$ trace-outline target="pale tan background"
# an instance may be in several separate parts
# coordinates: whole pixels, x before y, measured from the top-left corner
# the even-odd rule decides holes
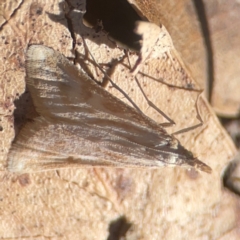
[[[1,186],[0,201],[0,238],[5,239],[106,239],[110,236],[109,229],[112,222],[124,216],[132,226],[123,239],[239,239],[238,225],[239,219],[239,199],[221,187],[221,175],[224,168],[237,151],[231,140],[219,123],[214,113],[202,96],[199,101],[199,110],[204,122],[203,126],[195,130],[178,136],[182,144],[213,169],[212,175],[179,168],[162,168],[158,170],[140,169],[70,169],[19,175],[10,173],[5,169],[8,149],[14,136],[13,112],[14,108],[13,100],[22,94],[25,88],[25,70],[24,66],[25,54],[28,44],[39,43],[52,47],[68,57],[76,57],[76,51],[72,50],[73,30],[80,19],[70,14],[69,4],[62,1],[27,1],[1,1],[0,6],[0,62],[0,117],[2,129],[0,133]],[[165,24],[187,67],[191,69],[190,61],[194,67],[191,72],[201,86],[205,85],[204,60],[197,56],[201,51],[201,37],[196,28],[186,26],[181,21],[181,16],[195,19],[193,4],[187,0],[177,4],[170,0],[172,11],[161,8],[167,4],[157,5],[155,1],[148,2],[139,0],[138,3],[148,7],[152,15],[147,17],[152,21]],[[177,123],[169,132],[181,129],[197,123],[195,104],[197,93],[176,89],[170,89],[159,83],[149,83],[150,79],[143,79],[145,90],[155,104]],[[140,107],[151,117],[161,123],[163,118],[149,109],[133,82],[124,77],[116,71],[113,79],[126,90]],[[122,51],[113,46],[103,37],[101,45],[87,40],[91,52],[95,53],[97,62],[108,61]],[[20,112],[17,119],[19,123],[27,117],[23,114],[28,105],[29,97],[27,92],[19,105]],[[148,65],[159,64],[159,69],[170,66],[168,58],[163,54],[158,62],[150,59]],[[174,81],[175,71],[169,73],[169,81]],[[225,55],[225,49],[232,49],[225,47],[217,55]],[[83,48],[78,44],[79,53],[84,53]],[[81,44],[81,36],[75,37]],[[71,25],[69,20],[78,20]],[[180,38],[175,33],[179,33],[184,37]],[[227,92],[223,86],[220,91]],[[197,24],[194,20],[189,23]],[[230,63],[231,69],[235,68]],[[147,11],[142,15],[148,15]],[[108,58],[100,58],[106,55]]]

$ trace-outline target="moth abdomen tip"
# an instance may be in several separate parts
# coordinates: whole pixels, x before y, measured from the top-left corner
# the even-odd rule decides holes
[[[194,159],[194,163],[195,161],[194,166],[194,167],[200,170],[210,174],[212,173],[212,170],[209,166],[197,159]]]

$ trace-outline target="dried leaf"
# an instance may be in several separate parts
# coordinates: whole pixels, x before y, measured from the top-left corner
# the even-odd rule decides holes
[[[148,239],[200,239],[204,237],[220,239],[238,239],[238,199],[220,186],[223,169],[236,152],[234,145],[218,121],[214,113],[204,98],[200,97],[198,103],[199,110],[204,122],[203,127],[194,130],[177,136],[183,145],[201,159],[213,168],[212,174],[200,174],[195,171],[187,171],[181,168],[163,168],[158,170],[140,169],[120,169],[106,168],[100,169],[84,168],[70,169],[27,174],[22,177],[2,171],[1,176],[1,206],[0,237],[5,238],[15,239],[26,238],[42,239],[46,238],[87,239],[106,239],[110,236],[109,227],[119,217],[124,216],[133,227],[131,232],[127,232],[125,238]],[[25,89],[24,80],[24,52],[29,43],[40,43],[54,48],[77,62],[85,63],[86,70],[102,80],[100,71],[96,69],[96,65],[81,45],[83,42],[80,36],[74,37],[75,31],[81,23],[77,14],[73,14],[75,19],[70,18],[72,11],[71,5],[63,7],[63,2],[55,1],[49,2],[38,0],[37,4],[42,7],[42,14],[38,14],[30,9],[40,9],[37,7],[31,8],[32,0],[22,1],[18,9],[10,0],[8,5],[2,5],[3,12],[9,11],[10,7],[13,14],[2,27],[0,40],[1,62],[0,67],[1,71],[0,90],[4,89],[13,96],[12,101],[16,98],[16,94]],[[125,59],[125,67],[118,62],[125,56],[123,51],[106,37],[96,37],[105,34],[100,34],[88,29],[89,36],[83,35],[92,54],[93,53],[96,60],[109,74],[115,72],[114,80],[129,94],[144,113],[159,123],[166,121],[156,111],[151,109],[139,89],[134,79],[128,78],[130,69],[129,63]],[[153,82],[151,78],[145,77],[143,82],[139,81],[150,100],[171,117],[176,123],[175,127],[167,129],[168,134],[198,123],[195,105],[198,93],[182,89],[165,86],[158,82]],[[164,54],[159,59],[155,58],[144,63],[144,69],[138,69],[145,73],[151,64],[159,71],[159,77],[164,77],[168,83],[186,88],[185,81],[181,82],[181,73],[172,67],[174,57]],[[197,43],[186,36],[190,29],[183,24],[182,28],[176,27],[180,16],[186,15],[189,8],[179,8],[182,2],[160,1],[158,3],[172,4],[172,9],[163,12],[167,14],[171,12],[174,16],[167,27],[171,26],[188,42],[185,46],[186,55],[193,59],[201,49],[188,47]],[[0,132],[1,150],[1,164],[4,171],[6,155],[13,137],[14,129],[11,121],[7,120],[9,116],[1,115],[4,130]],[[25,111],[27,104],[26,93],[20,105],[16,101],[18,109],[18,119],[25,118]],[[157,12],[156,18],[160,20],[161,13],[157,7],[156,1],[143,1],[147,4],[145,8],[153,3],[154,9],[148,12],[152,13]],[[106,88],[128,103],[120,94],[112,88]],[[130,54],[132,67],[139,56]],[[109,63],[118,63],[116,68],[109,68]],[[6,101],[5,95],[0,95],[1,104]],[[197,88],[196,82],[192,78],[193,88]],[[187,17],[185,23],[194,22]],[[74,41],[77,48],[72,48]],[[82,8],[78,1],[78,9]],[[182,71],[186,73],[185,65]],[[177,40],[173,38],[174,45]],[[139,73],[136,78],[141,78]]]
[[[240,74],[238,64],[238,57],[240,50],[238,41],[240,32],[239,29],[239,10],[240,6],[238,2],[233,0],[227,1],[199,1],[181,0],[161,1],[151,0],[147,2],[142,0],[127,0],[138,8],[145,17],[156,24],[163,24],[169,32],[176,48],[193,76],[201,87],[205,89],[206,96],[211,96],[211,103],[217,113],[227,117],[235,117],[239,115],[240,97],[238,89],[240,88],[239,83],[239,78]],[[200,10],[200,6],[202,2],[202,6]]]

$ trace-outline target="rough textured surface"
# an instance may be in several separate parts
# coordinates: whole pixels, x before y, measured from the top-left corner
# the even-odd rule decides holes
[[[203,37],[202,37],[200,29],[200,24],[195,10],[193,1],[189,0],[184,0],[178,1],[174,0],[166,1],[159,1],[155,0],[149,1],[135,0],[131,0],[131,2],[135,2],[140,9],[143,14],[151,21],[157,24],[163,24],[169,32],[172,38],[174,45],[181,55],[182,59],[190,69],[193,77],[201,87],[207,91],[206,87],[208,86],[206,80],[207,70],[206,51],[204,47]]]
[[[173,0],[168,1],[158,0],[147,1],[139,0],[129,0],[129,2],[137,3],[138,7],[144,16],[146,16],[149,20],[158,24],[163,23],[172,37],[174,45],[181,55],[184,61],[191,71],[193,76],[203,89],[205,87],[205,93],[211,96],[211,103],[217,113],[223,116],[229,117],[238,115],[240,107],[240,98],[237,89],[240,89],[240,83],[239,79],[240,75],[238,64],[238,59],[240,48],[238,39],[240,34],[239,27],[240,20],[239,16],[240,2],[235,0],[227,1],[221,1],[217,0],[211,1],[203,1],[205,12],[207,22],[204,27],[208,26],[208,30],[209,36],[204,36],[197,12],[195,8],[201,8],[201,1],[183,0],[179,1]]]
[[[125,216],[128,222],[132,224],[131,228],[125,235],[125,239],[228,239],[239,239],[237,228],[239,223],[239,204],[237,198],[221,188],[221,174],[223,169],[236,150],[228,136],[222,128],[213,112],[204,98],[200,97],[198,103],[199,110],[204,122],[204,126],[177,136],[182,144],[199,158],[212,167],[213,171],[211,175],[178,168],[162,168],[158,170],[140,169],[69,169],[30,174],[18,175],[11,174],[5,171],[6,157],[7,152],[14,135],[12,112],[14,107],[13,100],[24,92],[24,53],[29,43],[42,43],[62,52],[65,56],[74,57],[76,62],[80,62],[82,55],[86,55],[81,37],[75,35],[77,48],[72,52],[72,38],[76,29],[75,23],[79,24],[79,12],[68,13],[69,7],[62,2],[54,1],[49,5],[44,1],[33,2],[29,0],[18,5],[1,3],[2,14],[7,6],[11,6],[13,13],[2,26],[0,34],[0,50],[2,54],[0,69],[1,75],[0,83],[1,123],[2,129],[0,133],[1,149],[1,167],[0,222],[0,238],[15,239],[108,239],[114,239],[112,229],[113,221],[118,221],[121,216]],[[198,93],[184,89],[170,87],[138,74],[139,79],[147,95],[157,106],[174,120],[177,124],[168,132],[173,132],[193,125],[197,123],[195,103]],[[171,84],[198,87],[173,48],[169,52],[149,59],[140,71],[157,74]],[[119,71],[112,71],[112,77],[133,99],[146,114],[160,123],[166,121],[148,106],[135,82],[129,78],[129,69],[118,64]],[[114,43],[109,43],[104,36],[94,41],[93,37],[86,40],[90,50],[99,64],[109,63],[114,59],[125,56],[123,51],[117,48]],[[95,67],[90,65],[91,59],[84,62],[87,70],[101,79],[101,74]],[[25,101],[16,103],[23,112],[28,105]],[[159,68],[159,72],[148,72],[155,63]],[[118,92],[108,86],[107,89],[122,98]],[[177,71],[174,62],[183,68],[182,72]],[[175,78],[185,80],[179,83]],[[19,119],[27,116],[19,114]],[[68,22],[73,18],[72,25]],[[29,101],[26,92],[25,97]]]

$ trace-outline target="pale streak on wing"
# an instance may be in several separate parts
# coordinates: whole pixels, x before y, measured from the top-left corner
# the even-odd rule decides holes
[[[16,142],[12,147],[9,159],[12,163],[11,166],[11,170],[16,171],[23,169],[28,172],[65,167],[73,167],[74,165],[91,166],[112,166],[125,167],[127,164],[130,167],[152,166],[151,160],[155,161],[153,157],[148,159],[138,159],[141,155],[140,152],[133,152],[130,146],[121,146],[113,144],[111,141],[112,136],[110,135],[100,142],[96,142],[87,140],[86,135],[91,135],[87,132],[89,131],[93,133],[92,130],[85,126],[73,126],[73,128],[69,128],[69,126],[59,123],[60,124],[52,124],[40,117],[33,122],[28,123],[22,130],[20,137],[18,137]],[[112,147],[115,151],[108,150],[103,146],[108,143],[108,147]],[[125,156],[129,151],[131,155]],[[29,132],[31,133],[31,137],[29,139]],[[95,136],[97,140],[100,136]],[[125,150],[125,154],[121,153]],[[72,133],[75,131],[76,134]],[[128,160],[130,158],[130,163]]]
[[[197,167],[204,171],[210,172],[210,168],[193,157],[191,153],[182,147],[176,139],[167,134],[165,130],[152,120],[127,105],[103,89],[59,53],[45,46],[32,45],[27,52],[27,83],[37,111],[41,117],[35,118],[33,122],[27,123],[16,138],[9,153],[8,166],[9,171],[29,172],[78,165],[79,167],[88,165],[93,166],[138,167],[157,167],[165,165],[180,165]]]

